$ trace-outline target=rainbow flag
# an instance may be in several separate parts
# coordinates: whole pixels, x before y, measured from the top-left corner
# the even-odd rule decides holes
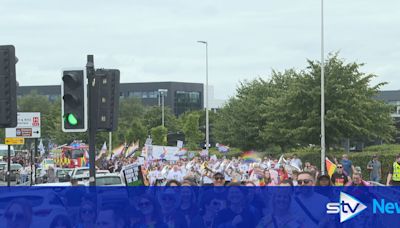
[[[77,158],[77,162],[80,168],[81,167],[86,167],[87,163],[87,160],[84,156],[82,157]]]
[[[326,166],[327,171],[329,176],[331,177],[335,171],[337,166],[327,158],[325,158]]]
[[[260,160],[257,156],[254,151],[246,151],[248,152],[244,152],[241,156],[242,159],[246,162],[252,163],[257,162],[261,161]]]

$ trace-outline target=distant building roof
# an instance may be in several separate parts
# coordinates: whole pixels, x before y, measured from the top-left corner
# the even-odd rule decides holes
[[[382,100],[386,102],[396,101],[400,101],[400,90],[393,90],[391,91],[380,91],[376,97],[378,100]]]

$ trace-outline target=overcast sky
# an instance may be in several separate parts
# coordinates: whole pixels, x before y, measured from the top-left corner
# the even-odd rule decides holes
[[[196,40],[206,40],[209,44],[209,70],[210,84],[215,86],[215,97],[225,99],[234,95],[239,81],[259,77],[268,77],[272,69],[281,70],[292,67],[303,69],[306,64],[306,59],[320,59],[320,0],[259,0],[255,1],[231,0],[143,0],[139,1],[81,0],[60,1],[56,0],[0,0],[0,44],[14,44],[19,60],[17,67],[17,78],[21,85],[42,85],[61,84],[61,68],[86,66],[86,54],[94,54],[96,67],[121,69],[121,82],[172,81],[197,82],[201,83],[205,82],[205,48]],[[384,89],[400,89],[400,76],[398,72],[400,56],[400,0],[377,1],[373,0],[325,0],[325,53],[340,51],[340,56],[347,60],[367,63],[363,71],[380,75],[373,83],[384,81],[390,82]]]

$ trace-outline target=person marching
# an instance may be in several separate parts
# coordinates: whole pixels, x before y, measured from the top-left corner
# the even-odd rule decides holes
[[[387,181],[386,185],[388,186],[392,185],[393,186],[400,186],[400,154],[398,154],[396,158],[396,160],[393,164],[390,169],[387,177]]]

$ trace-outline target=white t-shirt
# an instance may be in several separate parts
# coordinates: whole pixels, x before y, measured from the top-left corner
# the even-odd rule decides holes
[[[176,180],[180,182],[183,181],[183,177],[184,177],[181,171],[176,171],[176,172],[173,170],[172,170],[168,173],[167,178],[167,180]]]
[[[157,176],[159,172],[158,170],[152,170],[154,171],[150,171],[148,177],[149,175],[149,180],[151,184],[154,184],[156,181]]]
[[[203,176],[202,179],[203,177],[203,184],[212,184],[213,182],[213,180],[207,176]]]
[[[225,173],[224,172],[224,177],[226,181],[230,182],[232,180],[231,176],[230,176]]]

